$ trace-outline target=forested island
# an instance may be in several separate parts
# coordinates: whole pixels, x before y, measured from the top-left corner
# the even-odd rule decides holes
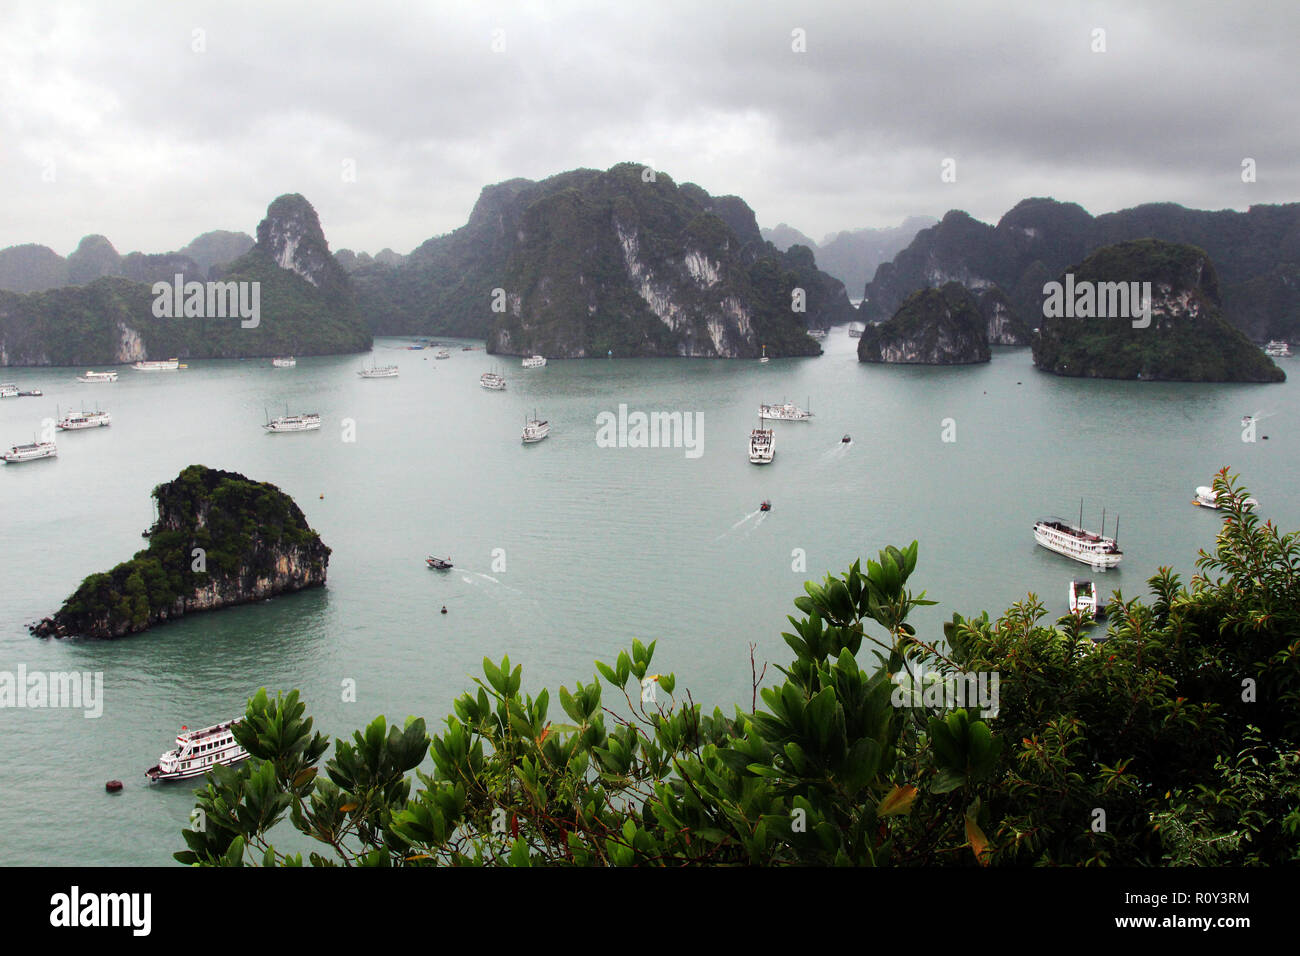
[[[31,627],[37,636],[116,638],[192,613],[236,605],[325,584],[330,550],[309,526],[300,508],[276,486],[251,480],[242,475],[191,464],[174,479],[153,489],[158,518],[147,532],[149,546],[107,572],[89,575],[56,613]]]

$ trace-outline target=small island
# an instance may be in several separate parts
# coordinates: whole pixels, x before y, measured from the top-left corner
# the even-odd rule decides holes
[[[330,551],[291,498],[272,484],[253,481],[240,474],[191,464],[173,480],[154,488],[158,519],[146,533],[150,545],[108,572],[89,575],[56,614],[30,627],[37,636],[117,638],[190,613],[246,603],[325,584]]]
[[[860,362],[941,365],[981,363],[990,361],[989,328],[990,322],[975,296],[959,282],[952,281],[940,287],[919,290],[911,295],[888,321],[865,328],[859,341],[858,358]]]
[[[1286,375],[1243,332],[1223,319],[1218,275],[1207,253],[1196,246],[1145,238],[1102,247],[1044,287],[1044,316],[1033,346],[1033,363],[1041,370],[1063,376],[1154,381],[1249,382],[1282,382]],[[1112,307],[1128,297],[1127,309]]]

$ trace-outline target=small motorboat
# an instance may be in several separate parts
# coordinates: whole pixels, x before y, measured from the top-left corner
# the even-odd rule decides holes
[[[441,558],[433,556],[426,557],[426,565],[431,569],[444,570],[451,569],[453,565],[449,558]]]
[[[760,505],[760,512],[767,512],[771,510],[771,502],[765,499]]]
[[[842,437],[841,442],[843,444],[847,444],[851,443],[851,439],[850,435],[846,434]]]
[[[1079,579],[1070,581],[1069,592],[1069,608],[1071,613],[1079,616],[1086,620],[1092,620],[1099,616],[1099,604],[1095,584],[1089,580]]]

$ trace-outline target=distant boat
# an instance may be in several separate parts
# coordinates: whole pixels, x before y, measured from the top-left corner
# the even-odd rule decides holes
[[[851,444],[851,438],[849,434],[846,434],[842,437],[841,442],[843,444]]]
[[[441,558],[429,555],[426,559],[426,564],[430,569],[443,570],[451,569],[453,565],[449,557],[445,558]]]
[[[243,718],[238,718],[225,723],[194,731],[183,731],[176,739],[176,748],[161,755],[158,764],[144,772],[151,782],[185,779],[202,775],[214,766],[234,764],[248,758],[248,753],[236,742],[231,728]]]
[[[768,500],[764,500],[760,505],[760,512],[769,512],[771,509],[771,502]]]
[[[770,358],[766,355],[765,346],[764,344],[762,347],[762,353],[760,357],[759,362],[765,364],[770,362]]]
[[[826,338],[828,334],[828,329],[818,328],[816,329],[811,329],[807,330],[807,334],[811,337],[818,340],[822,340]]]
[[[263,427],[270,433],[295,432],[314,430],[321,428],[321,416],[316,413],[305,413],[293,415],[289,415],[286,407],[286,415],[269,420]]]
[[[482,374],[480,378],[480,387],[490,390],[504,390],[506,387],[506,382],[503,376],[496,372],[490,371]]]
[[[1212,487],[1208,486],[1198,486],[1195,491],[1195,496],[1192,503],[1197,506],[1215,510],[1220,509],[1226,501],[1226,496],[1216,495]],[[1253,497],[1246,497],[1242,504],[1247,507],[1258,507],[1258,501]]]
[[[859,328],[853,325],[850,325],[848,332],[849,337],[855,338],[859,338],[863,335],[864,328]]]
[[[809,411],[805,411],[789,401],[779,404],[761,404],[759,411],[760,419],[783,421],[808,421],[814,415]]]
[[[57,456],[57,445],[53,442],[34,442],[13,446],[0,457],[7,463],[19,463]]]
[[[286,357],[277,357],[272,359],[272,366],[278,368],[291,368],[296,366],[296,359],[291,356]]]
[[[111,416],[109,412],[97,410],[92,412],[70,413],[57,421],[56,427],[61,430],[70,431],[111,425]]]
[[[178,357],[165,360],[149,361],[143,360],[133,363],[132,368],[139,371],[157,371],[176,370],[181,367]]]
[[[19,389],[17,385],[13,383],[0,383],[0,398],[19,397]]]
[[[522,367],[527,369],[544,367],[547,363],[547,359],[541,355],[533,355],[522,360]]]
[[[357,373],[360,377],[370,379],[392,377],[398,377],[398,369],[397,365],[381,366],[374,365],[372,360],[372,364],[369,368],[364,368]]]
[[[119,373],[115,371],[105,372],[97,372],[89,369],[83,376],[77,376],[77,381],[83,383],[102,383],[117,382]]]
[[[1036,543],[1057,553],[1098,569],[1116,568],[1122,558],[1122,551],[1118,548],[1117,538],[1112,538],[1104,536],[1104,514],[1103,519],[1103,533],[1090,532],[1082,527],[1082,501],[1079,525],[1071,525],[1065,519],[1053,517],[1041,519],[1035,523],[1033,529]],[[1118,518],[1115,525],[1118,530]]]
[[[1265,354],[1271,357],[1291,357],[1292,353],[1287,342],[1279,340],[1272,340],[1266,344],[1264,348]]]
[[[535,411],[533,418],[526,420],[522,434],[522,443],[537,443],[549,436],[549,422],[538,418]]]
[[[749,442],[749,462],[756,464],[766,464],[771,463],[774,457],[774,432],[770,429],[763,429],[760,422],[760,427],[751,431]]]
[[[440,360],[447,359],[451,356],[447,348],[440,348],[435,355],[435,359]]]

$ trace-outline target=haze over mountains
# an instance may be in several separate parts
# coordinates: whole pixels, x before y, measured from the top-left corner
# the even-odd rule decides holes
[[[783,223],[773,228],[763,228],[762,236],[784,252],[795,244],[805,245],[812,251],[819,268],[843,282],[854,300],[860,297],[860,291],[872,277],[880,264],[889,261],[910,243],[919,231],[939,222],[932,216],[909,216],[901,225],[894,227],[857,229],[842,231],[829,235],[819,244],[795,228]]]

